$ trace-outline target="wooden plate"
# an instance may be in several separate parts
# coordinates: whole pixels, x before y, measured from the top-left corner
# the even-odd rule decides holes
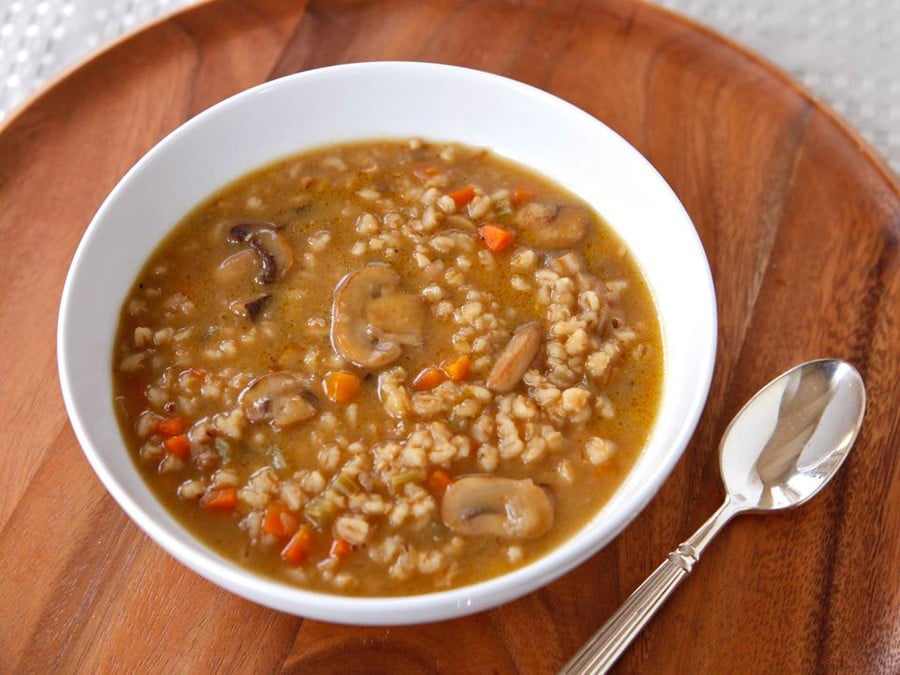
[[[895,178],[845,126],[786,77],[720,37],[661,10],[631,1],[566,2],[519,0],[405,2],[220,0],[180,13],[124,40],[49,87],[0,130],[0,270],[2,450],[0,458],[0,671],[383,672],[554,672],[674,547],[720,503],[716,442],[729,419],[760,385],[795,362],[826,355],[853,361],[865,377],[871,401],[862,435],[836,482],[814,501],[784,516],[740,518],[725,533],[619,664],[621,672],[898,672],[896,626],[900,625],[898,407],[900,392],[897,241],[900,230],[900,192]],[[655,500],[615,542],[568,576],[512,604],[453,622],[393,629],[345,627],[304,620],[256,606],[218,589],[169,558],[131,523],[95,479],[69,427],[60,396],[54,354],[56,313],[66,269],[85,226],[109,190],[139,156],[185,119],[239,90],[276,76],[327,64],[376,59],[428,60],[465,65],[503,74],[551,91],[601,118],[643,152],[673,186],[695,221],[712,264],[719,299],[720,351],[708,406],[688,451]]]

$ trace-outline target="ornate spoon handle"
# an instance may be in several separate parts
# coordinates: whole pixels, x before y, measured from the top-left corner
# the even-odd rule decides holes
[[[605,673],[615,662],[677,586],[690,572],[708,543],[729,520],[741,510],[731,500],[727,500],[695,534],[682,544],[636,589],[616,612],[588,641],[582,648],[560,671],[560,675],[572,675],[584,673]]]

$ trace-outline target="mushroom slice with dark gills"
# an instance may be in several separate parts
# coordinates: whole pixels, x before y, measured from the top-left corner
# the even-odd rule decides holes
[[[242,391],[238,399],[247,420],[254,423],[269,422],[279,430],[304,421],[315,416],[317,412],[317,399],[313,393],[309,391],[306,381],[298,374],[290,371],[279,371],[256,378]]]
[[[421,345],[424,320],[424,304],[418,296],[402,292],[399,288],[401,279],[393,269],[384,265],[372,264],[344,277],[335,289],[332,313],[331,339],[335,351],[348,361],[365,368],[378,368],[388,365],[401,355],[403,346]]]
[[[537,202],[530,202],[519,209],[516,215],[515,222],[519,228],[521,237],[524,243],[540,249],[563,249],[575,247],[584,241],[590,233],[593,217],[587,208],[575,205],[547,205]]]
[[[554,504],[547,491],[529,479],[520,480],[494,476],[467,476],[451,484],[444,494],[441,509],[442,520],[449,528],[458,534],[492,536],[504,539],[532,539],[544,534],[552,527],[554,520]]]
[[[256,254],[259,260],[260,268],[255,278],[256,282],[262,286],[282,278],[293,265],[294,257],[293,251],[287,240],[280,234],[281,226],[270,222],[254,222],[235,225],[229,231],[228,240],[235,243],[247,243]]]

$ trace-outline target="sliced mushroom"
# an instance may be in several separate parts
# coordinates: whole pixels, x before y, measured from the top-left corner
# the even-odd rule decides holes
[[[269,222],[240,223],[231,228],[228,235],[228,240],[237,243],[247,243],[257,255],[261,268],[254,280],[261,285],[265,285],[283,277],[293,264],[294,258],[293,250],[287,241],[278,231],[282,229],[279,225]]]
[[[498,393],[506,393],[515,388],[538,353],[543,339],[543,332],[539,323],[535,322],[529,322],[518,327],[509,342],[493,365],[486,382],[487,387]]]
[[[401,293],[391,293],[371,300],[366,304],[366,317],[373,334],[380,339],[398,343],[404,345],[412,346],[420,344],[423,331],[423,322],[424,318],[421,299],[416,295]]]
[[[270,422],[279,430],[304,421],[316,415],[316,396],[310,392],[301,376],[290,371],[280,371],[256,378],[241,393],[238,400],[248,421],[256,423],[261,422]]]
[[[589,235],[593,218],[586,208],[574,205],[550,206],[537,202],[530,202],[519,209],[515,221],[521,230],[522,238],[525,243],[540,249],[562,249],[577,246]]]
[[[370,265],[344,277],[336,288],[333,301],[331,336],[334,349],[345,359],[363,368],[380,368],[399,358],[402,350],[401,345],[421,345],[424,319],[424,308],[421,298],[399,291],[400,276],[390,268],[383,265]]]
[[[552,527],[554,520],[554,505],[548,493],[529,479],[521,480],[492,476],[468,476],[454,482],[446,489],[441,506],[441,513],[444,523],[457,534],[492,536],[507,539],[529,539],[541,536]]]
[[[233,301],[229,304],[230,309],[236,314],[250,319],[253,322],[261,311],[266,302],[270,299],[271,295],[267,294],[262,294],[246,298],[240,299]]]

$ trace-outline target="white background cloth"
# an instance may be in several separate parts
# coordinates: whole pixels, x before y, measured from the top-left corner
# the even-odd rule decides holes
[[[657,0],[658,4],[691,17],[745,45],[781,67],[845,119],[900,173],[900,0]],[[140,27],[155,18],[190,5],[195,0],[0,0],[0,123],[25,102],[38,87],[118,37]]]

